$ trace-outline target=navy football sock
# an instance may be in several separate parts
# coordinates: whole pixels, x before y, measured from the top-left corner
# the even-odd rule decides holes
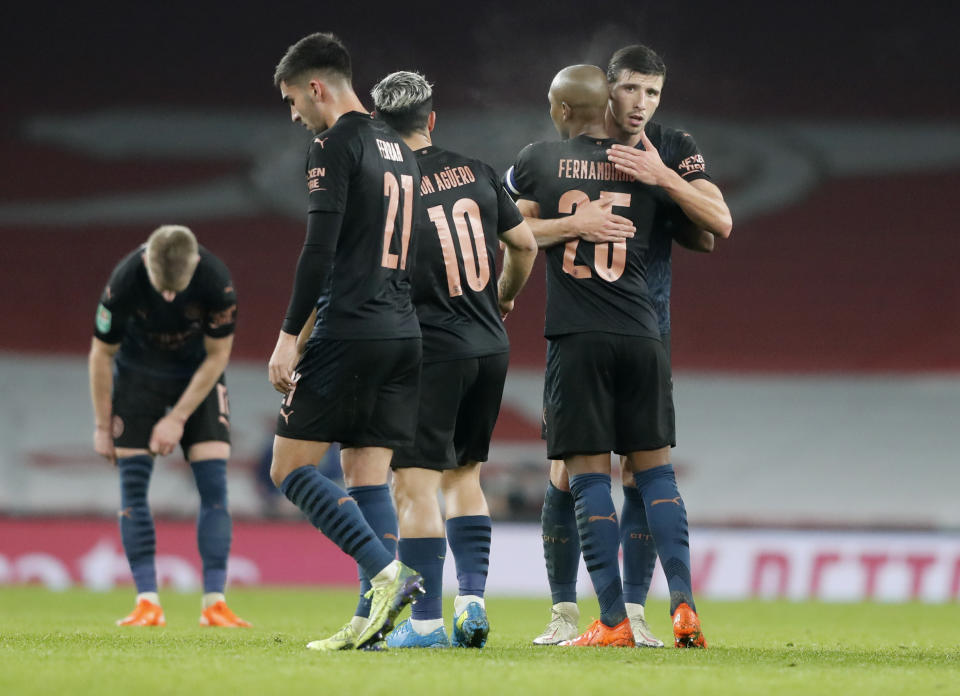
[[[305,514],[312,524],[352,557],[370,578],[375,576],[394,560],[364,519],[354,499],[324,476],[313,466],[304,466],[294,470],[285,478],[280,487],[284,494]]]
[[[645,604],[657,558],[657,550],[648,524],[643,500],[637,488],[632,486],[623,486],[624,500],[621,517],[620,536],[623,553],[623,582],[624,598],[627,603]]]
[[[122,542],[138,593],[158,591],[155,564],[156,537],[153,519],[149,508],[147,494],[153,466],[153,458],[147,454],[117,459],[117,467],[120,473],[121,489],[121,510],[119,514],[119,522]]]
[[[486,515],[453,517],[446,521],[447,540],[455,561],[459,588],[457,593],[462,596],[471,595],[483,597],[488,573],[491,538],[491,518]]]
[[[391,556],[396,557],[398,532],[396,515],[388,484],[370,486],[354,486],[347,489],[348,494],[354,498],[364,518]],[[364,596],[371,587],[370,580],[358,565],[358,575],[360,582],[360,596],[354,615],[365,617],[369,616],[372,599]]]
[[[416,620],[429,620],[442,618],[442,590],[443,568],[447,545],[445,537],[437,538],[401,538],[398,543],[399,557],[402,563],[417,570],[424,580],[425,594],[416,601],[411,608],[412,618]]]
[[[589,473],[570,477],[571,489],[574,496],[576,515],[584,559],[596,592],[601,612],[600,620],[609,627],[616,626],[626,618],[626,614],[619,570],[619,527],[611,494],[611,480],[609,474]]]
[[[548,482],[541,518],[543,549],[553,603],[577,601],[577,579],[581,548],[573,494],[556,488],[552,482]]]
[[[672,466],[668,464],[634,474],[637,488],[644,501],[648,522],[668,585],[671,597],[670,608],[671,616],[679,604],[685,602],[695,611],[691,582],[688,526],[685,507],[677,486]]]
[[[228,561],[232,537],[232,521],[228,508],[226,474],[227,461],[222,458],[190,462],[200,497],[200,507],[197,520],[197,541],[203,569],[203,587],[205,593],[215,592],[222,593],[225,587]]]

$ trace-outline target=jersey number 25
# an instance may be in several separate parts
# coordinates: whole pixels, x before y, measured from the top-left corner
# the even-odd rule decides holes
[[[617,242],[594,245],[594,268],[599,277],[609,282],[613,282],[620,278],[625,269],[627,248],[625,239]],[[576,238],[567,242],[565,246],[562,270],[575,278],[590,278],[593,274],[588,266],[576,263],[576,253],[580,240]],[[558,212],[562,214],[573,214],[575,206],[589,201],[588,195],[578,190],[569,190],[562,195],[558,203]],[[631,203],[631,194],[616,192],[600,191],[600,200],[612,199],[612,207],[629,207]]]

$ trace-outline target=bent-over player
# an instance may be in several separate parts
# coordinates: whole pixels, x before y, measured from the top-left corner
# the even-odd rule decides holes
[[[202,563],[204,592],[200,624],[210,626],[249,627],[228,608],[224,595],[232,529],[227,499],[226,466],[230,453],[230,428],[225,369],[231,353],[236,313],[236,293],[225,264],[199,245],[189,228],[168,224],[155,230],[146,243],[129,254],[115,267],[99,301],[89,360],[90,384],[95,420],[94,446],[97,453],[115,462],[121,480],[121,509],[119,515],[121,538],[138,593],[136,608],[118,625],[165,626],[165,617],[159,601],[155,563],[156,537],[147,495],[155,456],[170,454],[179,443],[191,467],[201,499],[196,534]]]

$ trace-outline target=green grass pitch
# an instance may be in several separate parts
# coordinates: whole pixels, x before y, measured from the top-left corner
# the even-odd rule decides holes
[[[112,622],[133,607],[131,591],[53,593],[37,588],[4,588],[0,590],[0,694],[194,695],[305,694],[312,696],[393,695],[614,694],[766,694],[960,694],[960,606],[759,602],[702,602],[699,608],[711,649],[703,651],[534,647],[528,643],[548,619],[549,600],[488,598],[488,610],[493,630],[485,650],[458,650],[316,653],[303,649],[307,641],[330,634],[352,613],[354,593],[328,590],[235,590],[230,593],[231,608],[256,625],[251,630],[199,628],[199,596],[162,593],[168,625],[164,628],[116,628]],[[671,638],[667,607],[660,601],[649,602],[649,623],[661,639]],[[581,602],[581,629],[598,610],[593,598]],[[452,602],[446,599],[448,629]]]

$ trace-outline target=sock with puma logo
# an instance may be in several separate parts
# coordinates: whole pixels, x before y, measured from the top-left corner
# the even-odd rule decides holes
[[[302,466],[290,473],[282,482],[280,489],[307,517],[312,524],[346,553],[353,557],[363,571],[372,579],[394,560],[394,556],[388,552],[364,518],[355,500],[327,478],[314,466]]]
[[[571,490],[574,496],[576,516],[583,556],[596,592],[601,612],[600,620],[609,627],[614,627],[627,618],[619,570],[619,527],[611,494],[611,480],[609,474],[589,473],[570,477]]]
[[[672,465],[668,464],[634,474],[637,488],[644,502],[647,520],[668,585],[671,599],[670,608],[671,616],[679,604],[686,603],[695,611],[691,582],[688,524],[684,503],[679,493]]]

